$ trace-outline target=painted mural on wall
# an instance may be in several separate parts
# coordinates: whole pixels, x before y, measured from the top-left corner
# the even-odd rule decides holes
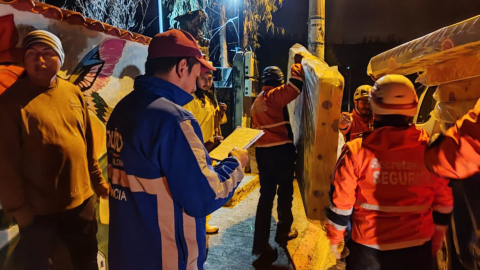
[[[73,15],[82,16],[77,13],[60,9],[36,2],[32,2],[35,6],[28,10],[12,3],[19,2],[29,2],[31,1],[14,1],[7,4],[0,1],[0,17],[7,15],[13,15],[15,30],[19,37],[16,47],[19,47],[25,35],[30,31],[38,29],[47,30],[57,35],[62,42],[65,53],[65,62],[58,76],[71,82],[80,87],[86,98],[88,103],[92,120],[95,124],[99,142],[96,144],[98,157],[101,158],[105,152],[103,138],[105,133],[103,129],[113,108],[118,102],[122,98],[132,90],[134,78],[144,72],[144,65],[147,55],[147,46],[149,39],[144,37],[138,41],[126,39],[120,29],[106,29],[102,33],[96,26],[101,23],[85,19],[83,23],[71,22]],[[64,13],[59,19],[52,15],[53,11],[48,10],[42,14],[39,10],[50,9]],[[121,34],[119,36],[111,35],[112,32]],[[103,25],[104,29],[109,25]]]
[[[106,39],[98,46],[89,52],[79,63],[68,79],[72,83],[78,86],[84,94],[89,105],[89,109],[104,123],[106,123],[111,113],[112,109],[106,102],[98,92],[106,87],[113,73],[115,67],[121,58],[126,41],[118,39]]]
[[[20,47],[24,36],[32,30],[47,30],[58,36],[62,42],[65,53],[65,62],[58,75],[61,78],[69,81],[78,86],[84,94],[88,103],[89,113],[95,140],[95,152],[99,160],[104,173],[106,175],[106,130],[105,126],[114,107],[122,98],[132,91],[135,77],[144,73],[144,66],[147,56],[147,49],[150,39],[146,37],[116,28],[84,17],[78,13],[61,9],[41,3],[28,0],[16,0],[12,1],[0,0],[0,17],[14,22],[0,26],[0,38],[3,46],[5,38],[12,41],[15,47]],[[0,209],[0,252],[5,246],[5,241],[11,239],[11,231],[6,231],[10,226],[10,221],[4,219]],[[0,45],[0,56],[3,50],[10,49]],[[0,269],[2,259],[0,253]]]
[[[99,158],[103,158],[107,150],[103,147],[106,145],[105,128],[106,124],[113,109],[102,96],[102,91],[106,91],[107,86],[112,76],[116,66],[121,58],[126,41],[119,39],[105,39],[102,43],[93,49],[85,55],[75,68],[70,76],[65,79],[78,86],[84,95],[87,101],[90,116],[92,124],[92,128],[96,139],[95,144],[95,149],[96,153]]]

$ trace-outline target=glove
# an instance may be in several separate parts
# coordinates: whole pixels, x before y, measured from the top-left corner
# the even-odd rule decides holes
[[[332,252],[337,260],[340,260],[342,256],[341,254],[342,252],[340,251],[342,251],[340,247],[338,246],[340,245],[331,245],[330,247]]]
[[[343,131],[347,130],[350,125],[351,125],[352,121],[351,116],[345,113],[342,113],[340,117],[339,125],[339,129]]]
[[[443,241],[445,237],[448,226],[445,226],[435,225],[435,231],[431,241],[432,241],[432,255],[433,253],[434,257],[441,248],[443,244]]]
[[[303,81],[304,73],[303,66],[299,63],[295,63],[297,64],[293,64],[291,68],[291,79],[295,79],[301,81]]]

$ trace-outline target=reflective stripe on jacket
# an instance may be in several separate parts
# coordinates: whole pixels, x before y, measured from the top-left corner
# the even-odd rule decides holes
[[[255,100],[251,108],[251,113],[253,120],[253,127],[257,129],[262,129],[265,133],[255,144],[256,147],[270,147],[293,142],[293,135],[289,120],[287,105],[296,98],[301,92],[303,87],[303,83],[302,79],[303,75],[303,71],[300,64],[294,64],[292,67],[292,75],[289,82],[276,88],[268,86],[264,86],[261,93],[259,95]]]
[[[107,124],[108,166],[109,179],[112,187],[109,200],[110,212],[109,243],[109,268],[113,270],[126,269],[145,269],[172,270],[203,269],[206,256],[206,242],[205,217],[225,204],[231,197],[243,177],[242,167],[236,158],[230,157],[220,162],[215,166],[211,166],[212,162],[204,146],[200,127],[192,114],[181,107],[193,99],[190,95],[175,85],[154,77],[140,76],[135,79],[135,90],[121,100],[115,108]]]
[[[342,154],[337,163],[333,179],[331,197],[331,204],[327,211],[328,222],[327,227],[327,235],[333,244],[337,244],[342,241],[345,229],[351,216],[352,220],[352,239],[357,243],[380,250],[388,250],[399,249],[421,245],[430,240],[434,232],[434,216],[448,215],[452,211],[453,201],[451,190],[448,186],[448,181],[431,174],[426,167],[423,154],[429,139],[426,132],[412,126],[407,128],[385,127],[376,130],[346,144]]]

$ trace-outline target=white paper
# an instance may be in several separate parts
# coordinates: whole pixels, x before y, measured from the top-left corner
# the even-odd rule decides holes
[[[222,160],[228,157],[229,153],[235,148],[242,149],[247,149],[261,137],[265,133],[261,130],[253,129],[242,127],[237,127],[233,133],[222,141],[221,144],[210,153],[210,158],[217,160]]]

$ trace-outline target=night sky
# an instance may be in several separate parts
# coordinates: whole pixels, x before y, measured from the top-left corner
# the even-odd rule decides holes
[[[405,42],[422,36],[438,29],[480,14],[480,0],[326,0],[326,6],[327,44],[340,44],[345,43],[349,44],[362,42],[366,38],[385,40],[389,35],[394,34],[396,38]],[[283,6],[274,16],[274,21],[277,26],[285,28],[285,36],[301,41],[302,36],[307,38],[308,0],[283,0]],[[157,1],[150,1],[150,6],[146,21],[150,22],[156,15]],[[60,6],[66,2],[71,6],[75,0],[47,0],[48,3]],[[144,34],[154,35],[158,29],[156,24]]]
[[[389,35],[393,34],[404,42],[417,38],[448,25],[453,24],[480,14],[480,0],[326,0],[326,21],[327,29],[326,36],[328,44],[357,43],[362,42],[366,38],[385,40]],[[292,35],[296,33],[307,34],[308,7],[308,0],[284,0],[283,7],[273,16],[277,26],[285,28],[287,35]]]

